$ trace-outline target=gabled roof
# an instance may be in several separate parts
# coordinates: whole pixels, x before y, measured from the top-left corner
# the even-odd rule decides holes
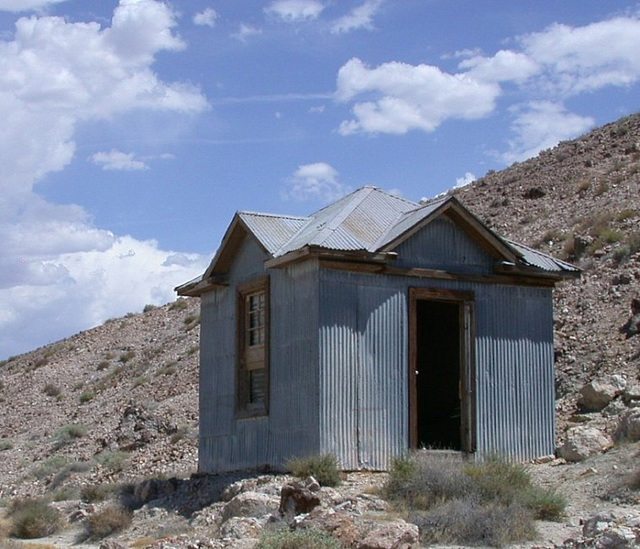
[[[267,267],[275,267],[314,253],[363,261],[390,262],[395,258],[394,248],[437,217],[444,215],[451,219],[470,235],[507,270],[525,271],[529,274],[554,275],[559,278],[579,274],[579,269],[565,262],[498,236],[473,215],[455,197],[449,196],[418,204],[371,186],[365,186],[307,217],[286,216],[251,212],[236,213],[213,260],[203,276],[176,288],[180,295],[198,295],[207,287],[215,287],[229,270],[242,240],[250,235],[260,244],[268,258]]]

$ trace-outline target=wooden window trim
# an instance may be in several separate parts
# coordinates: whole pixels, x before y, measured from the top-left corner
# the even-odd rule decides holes
[[[236,323],[237,327],[236,336],[237,345],[236,362],[236,418],[242,418],[260,417],[268,415],[269,405],[269,396],[270,318],[270,304],[269,277],[265,276],[237,286]],[[250,296],[264,292],[264,306],[263,343],[249,348],[248,342],[249,336],[247,321],[248,314],[247,301]],[[260,370],[264,372],[262,386],[264,397],[261,402],[250,402],[251,384],[251,376]],[[263,366],[258,365],[262,362]]]

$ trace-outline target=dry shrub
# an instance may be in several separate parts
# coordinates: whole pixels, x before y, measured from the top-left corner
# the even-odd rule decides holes
[[[92,540],[98,540],[128,528],[131,524],[132,520],[132,513],[120,506],[109,506],[89,516],[86,521],[85,526],[85,539]]]
[[[85,502],[88,503],[102,502],[112,496],[117,490],[117,485],[111,484],[99,484],[95,485],[86,485],[81,488],[80,493],[80,499]]]
[[[269,532],[262,535],[256,549],[340,549],[342,546],[338,540],[322,532],[316,530],[310,529],[291,531],[287,529],[278,530]]]
[[[312,475],[322,486],[338,486],[341,482],[340,470],[336,457],[331,454],[325,454],[323,455],[312,456],[290,459],[287,463],[287,468],[291,471],[292,475],[302,479]]]
[[[13,500],[9,512],[9,516],[12,522],[12,527],[10,532],[12,536],[21,539],[32,539],[44,537],[51,535],[58,531],[62,524],[62,519],[58,510],[52,507],[46,500],[33,498]]]
[[[429,543],[482,544],[499,546],[516,541],[530,539],[535,534],[534,519],[557,519],[562,516],[566,503],[563,497],[555,492],[537,487],[531,481],[530,475],[525,467],[492,457],[477,463],[464,462],[457,455],[422,453],[398,459],[393,463],[389,479],[383,488],[383,495],[397,507],[405,509],[420,529],[422,540]]]

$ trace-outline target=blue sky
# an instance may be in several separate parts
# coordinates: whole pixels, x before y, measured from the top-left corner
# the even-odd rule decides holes
[[[40,346],[120,315],[174,299],[173,287],[204,271],[236,209],[305,215],[364,184],[372,184],[418,201],[535,155],[541,150],[638,110],[640,95],[640,4],[636,2],[591,0],[544,1],[408,0],[187,0],[0,0],[0,249],[0,359]]]

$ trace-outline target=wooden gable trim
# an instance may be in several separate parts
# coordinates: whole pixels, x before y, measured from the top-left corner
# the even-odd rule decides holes
[[[320,266],[327,269],[356,272],[366,274],[372,274],[446,280],[468,282],[527,286],[552,287],[563,278],[552,274],[522,274],[515,272],[511,274],[499,274],[481,275],[462,273],[457,273],[434,269],[397,267],[380,263],[371,263],[348,261],[339,261],[320,258]]]
[[[313,246],[308,246],[288,253],[282,256],[276,258],[270,259],[265,262],[265,268],[277,268],[304,260],[313,257],[323,260],[348,261],[352,263],[377,263],[386,264],[396,259],[398,255],[394,252],[387,252],[373,253],[363,250],[346,251],[334,250]]]

